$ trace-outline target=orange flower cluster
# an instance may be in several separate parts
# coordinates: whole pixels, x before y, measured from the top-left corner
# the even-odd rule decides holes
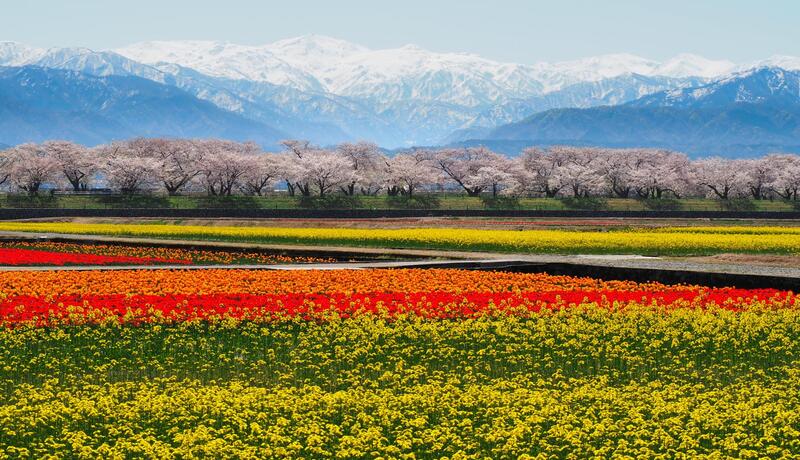
[[[40,241],[14,241],[0,243],[0,248],[38,250],[58,253],[85,254],[114,257],[126,257],[142,259],[151,259],[167,263],[220,264],[275,264],[298,263],[334,263],[336,259],[305,256],[289,256],[280,254],[249,251],[231,251],[186,249],[170,247],[140,246],[100,244],[84,244]]]
[[[279,294],[292,293],[305,294],[391,292],[445,292],[452,293],[479,292],[506,293],[587,290],[639,291],[660,292],[680,290],[697,290],[697,286],[669,286],[658,283],[638,283],[627,281],[604,281],[599,279],[558,276],[536,273],[531,274],[443,269],[353,270],[241,270],[210,269],[206,270],[140,270],[48,272],[0,272],[0,293],[4,296],[20,296],[43,297],[54,295],[172,295],[176,294],[199,295],[242,293],[253,294]]]

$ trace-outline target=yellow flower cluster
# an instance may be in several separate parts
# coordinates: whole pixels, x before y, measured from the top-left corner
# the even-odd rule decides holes
[[[567,458],[796,458],[800,447],[800,416],[799,377],[795,374],[783,381],[771,383],[747,382],[716,388],[693,384],[632,383],[610,387],[601,379],[580,379],[570,385],[532,388],[507,379],[487,384],[434,383],[410,387],[402,392],[383,390],[345,390],[330,393],[319,388],[274,388],[247,386],[236,383],[208,385],[179,381],[123,382],[65,392],[54,386],[20,386],[19,391],[36,404],[0,408],[4,429],[31,443],[6,446],[3,458],[61,458],[239,458],[243,459],[400,458],[504,459]]]
[[[656,231],[666,233],[694,233],[717,234],[733,234],[756,235],[800,235],[800,227],[758,226],[689,226],[685,227],[665,227],[656,229]]]
[[[370,229],[196,226],[186,225],[153,225],[7,222],[0,224],[0,231],[42,232],[202,240],[238,241],[316,245],[336,245],[473,250],[532,253],[598,253],[670,255],[688,255],[730,252],[786,254],[800,254],[800,234],[791,228],[767,227],[759,233],[758,227],[732,227],[730,232],[723,229],[689,227],[664,231],[649,229],[636,229],[621,231],[603,231],[527,230],[523,231],[438,228]]]
[[[373,315],[319,322],[295,319],[280,323],[200,322],[122,326],[112,323],[94,326],[49,328],[19,327],[0,331],[0,452],[0,458],[82,457],[87,458],[200,458],[572,458],[595,457],[680,458],[798,458],[800,439],[800,310],[753,307],[743,311],[680,309],[667,314],[645,305],[616,312],[590,305],[525,317],[482,317],[457,321],[408,317],[390,321]]]

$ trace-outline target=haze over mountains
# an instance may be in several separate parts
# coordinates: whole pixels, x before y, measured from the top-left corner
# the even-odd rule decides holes
[[[387,148],[450,143],[486,143],[512,154],[522,144],[566,143],[677,148],[697,155],[707,153],[740,156],[800,148],[799,58],[779,57],[742,65],[683,53],[662,63],[623,53],[557,63],[512,64],[492,61],[472,54],[434,53],[412,45],[379,51],[329,37],[303,36],[258,47],[206,41],[146,42],[104,52],[78,48],[39,49],[12,42],[0,42],[0,143],[11,144],[55,138],[67,138],[89,144],[138,135],[220,137],[255,140],[270,149],[281,137],[307,138],[320,145],[367,138]]]

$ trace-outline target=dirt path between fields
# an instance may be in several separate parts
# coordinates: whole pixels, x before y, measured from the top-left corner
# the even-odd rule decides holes
[[[800,268],[800,256],[788,255],[749,254],[717,254],[719,255],[685,258],[674,258],[674,260],[679,260],[690,261],[694,263],[719,264],[732,264],[759,265],[777,267]]]

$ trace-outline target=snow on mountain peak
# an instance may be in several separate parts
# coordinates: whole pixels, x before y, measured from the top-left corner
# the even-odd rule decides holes
[[[729,73],[735,69],[735,64],[727,60],[711,60],[697,55],[686,53],[682,53],[664,62],[655,69],[653,74],[672,77],[688,77],[693,76],[707,78],[714,78]]]
[[[151,64],[162,62],[170,62],[177,63],[195,61],[203,61],[212,56],[220,56],[241,46],[214,41],[192,40],[180,40],[178,41],[151,41],[136,43],[114,51],[124,56],[144,63]]]
[[[330,92],[338,95],[355,96],[392,101],[416,98],[469,105],[481,104],[495,101],[506,93],[514,97],[524,97],[538,92],[541,86],[534,78],[532,70],[523,66],[494,62],[472,54],[456,53],[434,53],[414,45],[391,49],[374,50],[342,40],[318,35],[307,35],[260,46],[250,46],[204,41],[148,42],[131,45],[116,51],[123,56],[152,65],[164,62],[174,63],[212,76],[268,82],[304,90]]]
[[[271,83],[305,91],[326,92],[341,95],[397,100],[416,98],[471,105],[495,102],[503,98],[523,98],[559,90],[576,83],[591,82],[633,74],[679,78],[696,77],[709,79],[756,66],[770,65],[790,69],[800,69],[800,58],[779,56],[744,66],[737,66],[726,60],[713,60],[685,52],[661,62],[626,53],[610,54],[553,63],[541,62],[530,65],[496,62],[473,54],[432,52],[412,44],[396,48],[375,50],[347,41],[322,35],[310,34],[261,45],[241,45],[225,42],[201,40],[167,41],[152,41],[134,44],[114,51],[127,58],[149,65],[168,63],[179,65],[215,77]],[[54,60],[59,51],[34,48],[12,42],[0,42],[0,65],[22,65],[46,58]],[[84,55],[97,59],[91,50],[70,49],[69,55]]]
[[[320,35],[306,35],[298,37],[282,40],[264,46],[263,48],[278,58],[313,75],[319,80],[324,79],[323,74],[335,67],[343,60],[360,53],[370,52],[368,48],[342,40]]]
[[[354,54],[338,61],[318,76],[327,86],[330,91],[336,94],[379,100],[383,103],[414,99],[472,106],[496,102],[506,97],[526,97],[538,93],[541,87],[530,69],[519,65],[499,63],[472,54],[460,53],[438,53],[429,51],[415,45],[407,45],[397,48],[368,51]]]
[[[473,54],[432,52],[415,45],[406,45],[398,48],[373,50],[347,41],[320,35],[305,35],[259,46],[249,46],[209,41],[150,42],[132,45],[117,51],[122,55],[149,64],[164,62],[174,63],[213,76],[267,82],[302,90],[332,93],[336,95],[362,98],[373,101],[379,109],[404,100],[417,100],[473,106],[496,103],[512,98],[524,98],[560,90],[570,85],[583,82],[596,82],[625,75],[659,76],[677,78],[697,77],[708,79],[728,74],[737,68],[727,60],[712,60],[686,53],[661,62],[626,53],[610,54],[553,63],[542,62],[531,65],[511,64],[492,61]],[[770,61],[800,69],[800,59],[774,56]]]
[[[27,64],[35,60],[45,52],[43,49],[32,47],[17,42],[9,41],[0,41],[0,66],[18,66]]]
[[[321,35],[310,34],[292,38],[281,40],[265,46],[276,54],[283,57],[291,55],[300,56],[305,56],[309,58],[317,57],[345,56],[351,55],[356,53],[369,51],[369,48],[343,40]]]
[[[545,93],[562,89],[567,86],[581,82],[593,82],[628,74],[651,75],[654,68],[658,66],[658,63],[635,55],[624,53],[610,54],[554,63],[542,62],[537,63],[532,66],[536,71],[537,77],[543,84]]]
[[[726,60],[712,60],[692,54],[687,53],[679,54],[663,62],[656,61],[625,53],[604,55],[569,61],[550,63],[540,63],[534,65],[540,72],[548,90],[557,90],[574,83],[597,81],[629,74],[636,74],[653,77],[658,76],[676,78],[698,77],[707,79],[725,75],[735,69],[735,64]]]
[[[610,54],[591,57],[576,60],[559,62],[550,64],[551,68],[558,71],[574,73],[584,75],[590,80],[597,80],[605,78],[611,78],[628,73],[649,74],[659,63],[635,55],[624,53],[618,54]]]
[[[780,55],[775,55],[766,59],[754,62],[745,66],[740,66],[740,69],[767,67],[779,67],[786,70],[800,70],[800,57]]]
[[[190,68],[211,76],[231,79],[256,81],[288,86],[307,91],[320,91],[324,89],[314,77],[303,70],[279,58],[266,46],[252,46],[213,41],[152,41],[135,44],[116,50],[117,53],[128,58],[148,64],[171,63]]]
[[[375,101],[380,106],[410,99],[473,106],[495,103],[512,98],[525,98],[562,89],[570,85],[583,82],[595,82],[624,75],[662,76],[675,78],[698,77],[707,79],[731,72],[736,67],[730,61],[712,60],[691,54],[680,54],[668,60],[661,62],[626,53],[610,54],[554,63],[541,62],[531,65],[501,63],[466,53],[436,53],[411,44],[396,48],[374,50],[340,39],[319,35],[305,35],[264,45],[252,46],[210,41],[159,41],[136,44],[117,50],[123,56],[152,65],[165,62],[180,65],[212,76],[266,82],[301,90],[330,93],[337,95],[364,98]]]

